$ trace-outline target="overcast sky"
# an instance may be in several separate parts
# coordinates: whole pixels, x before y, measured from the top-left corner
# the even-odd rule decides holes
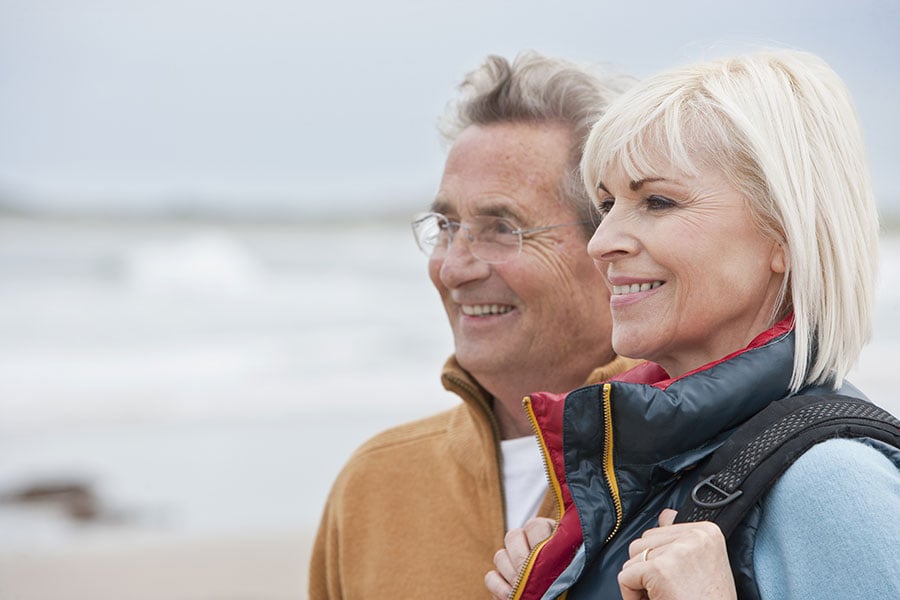
[[[273,0],[0,0],[0,198],[64,210],[123,210],[191,204],[352,212],[356,207],[389,204],[401,207],[427,204],[439,178],[444,152],[435,131],[435,122],[461,77],[491,52],[509,56],[527,48],[580,61],[609,63],[613,69],[641,76],[684,63],[762,45],[785,45],[819,53],[844,77],[854,95],[866,133],[876,186],[883,206],[900,213],[900,9],[897,0],[762,0],[727,3],[723,0],[642,1],[384,0],[335,0],[320,2]]]

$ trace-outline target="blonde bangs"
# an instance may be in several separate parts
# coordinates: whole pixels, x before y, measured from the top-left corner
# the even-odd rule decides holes
[[[694,80],[671,86],[668,77],[657,82],[652,79],[638,89],[626,93],[594,126],[586,144],[582,165],[582,170],[586,187],[593,196],[606,173],[614,168],[621,169],[632,181],[659,175],[661,164],[685,175],[697,175],[701,165],[713,165],[727,175],[732,167],[736,150],[734,132],[728,125],[728,117],[704,94],[701,74],[695,74]]]

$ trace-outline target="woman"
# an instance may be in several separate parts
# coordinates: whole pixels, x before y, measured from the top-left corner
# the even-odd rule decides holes
[[[533,521],[523,530],[512,530],[485,581],[495,598],[555,598],[568,590],[568,598],[680,599],[747,598],[900,598],[900,451],[878,440],[836,439],[815,445],[787,470],[727,542],[712,522],[673,524],[675,513],[697,481],[696,470],[738,427],[768,405],[789,396],[837,393],[862,397],[844,378],[870,334],[878,224],[860,129],[848,93],[837,75],[817,57],[796,51],[772,51],[678,69],[647,80],[622,96],[593,128],[581,163],[586,185],[602,218],[588,250],[612,289],[613,345],[616,353],[650,361],[607,384],[580,389],[564,398],[542,393],[526,399],[561,507],[560,522]]]

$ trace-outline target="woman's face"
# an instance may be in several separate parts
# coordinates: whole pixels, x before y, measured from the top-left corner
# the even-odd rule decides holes
[[[620,355],[651,360],[661,365],[674,378],[746,346],[753,338],[771,325],[786,265],[783,249],[755,226],[744,199],[717,170],[706,167],[697,175],[685,175],[662,163],[660,171],[634,182],[621,171],[606,173],[597,191],[598,205],[603,218],[589,245],[589,253],[610,284],[613,325],[613,347]]]

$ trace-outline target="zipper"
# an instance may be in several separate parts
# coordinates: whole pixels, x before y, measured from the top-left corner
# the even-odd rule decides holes
[[[534,435],[538,441],[541,453],[545,477],[548,483],[548,487],[553,491],[553,496],[556,502],[557,515],[556,518],[557,522],[561,520],[564,512],[564,505],[561,486],[551,466],[551,461],[548,447],[541,431],[538,425],[530,396],[526,396],[523,401],[524,406]]]
[[[556,525],[550,536],[536,545],[530,552],[526,560],[524,567],[520,570],[510,595],[510,600],[520,600],[523,591],[523,585],[533,568],[538,552],[553,536],[564,513],[564,505],[560,483],[551,466],[549,451],[541,430],[538,425],[530,396],[526,396],[523,402],[533,433],[537,440],[540,448],[545,475],[548,483],[548,487],[552,490],[557,510]],[[560,597],[564,599],[567,593]]]
[[[615,516],[615,523],[604,543],[608,543],[618,532],[623,522],[623,508],[618,484],[614,469],[613,451],[614,447],[611,402],[611,384],[603,384],[602,403],[604,437],[603,450],[603,472],[614,508]],[[549,451],[542,433],[538,426],[530,397],[526,397],[523,402],[532,428],[540,446],[545,474],[550,488],[553,492],[557,507],[557,527],[565,512],[560,483],[551,466]],[[556,527],[551,536],[539,543],[531,550],[524,566],[519,572],[512,592],[509,596],[510,600],[521,600],[523,584],[527,580],[534,565],[538,552],[555,535]],[[565,600],[568,594],[567,590],[557,600]]]
[[[623,509],[617,481],[614,469],[613,453],[614,447],[611,404],[611,385],[607,382],[603,387],[602,399],[603,407],[604,440],[603,449],[603,471],[614,507],[616,520],[613,529],[605,541],[606,544],[615,536],[621,526],[623,518]]]

